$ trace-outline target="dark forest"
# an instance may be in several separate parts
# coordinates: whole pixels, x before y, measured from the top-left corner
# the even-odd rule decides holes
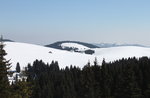
[[[58,63],[58,62],[51,61],[53,62],[50,64],[46,64],[41,61],[35,60],[32,67],[29,63],[26,72],[28,76],[28,80],[27,81],[31,83],[33,87],[32,88],[32,94],[31,98],[150,98],[150,59],[146,57],[143,57],[139,59],[133,58],[123,59],[108,63],[106,63],[103,59],[102,65],[98,65],[96,60],[95,59],[94,64],[87,63],[89,64],[86,65],[81,69],[75,66],[66,67],[65,69],[60,69]]]

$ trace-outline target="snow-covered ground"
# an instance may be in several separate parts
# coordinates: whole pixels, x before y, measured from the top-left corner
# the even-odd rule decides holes
[[[8,54],[6,57],[6,59],[11,59],[12,67],[13,71],[15,69],[17,61],[18,62],[19,62],[21,67],[23,67],[27,66],[28,63],[32,63],[31,64],[37,59],[42,60],[46,63],[50,63],[53,61],[51,60],[58,61],[59,63],[60,68],[64,68],[66,66],[74,65],[83,67],[88,61],[88,59],[92,60],[93,62],[94,58],[94,57],[90,55],[83,54],[74,52],[65,51],[57,49],[45,47],[43,46],[28,44],[24,43],[12,42],[5,42],[6,46],[5,49]]]
[[[22,68],[26,66],[27,66],[28,63],[32,63],[31,64],[37,59],[42,60],[46,63],[50,63],[53,61],[51,60],[58,61],[60,68],[64,68],[66,66],[74,65],[78,66],[82,68],[83,66],[87,64],[87,63],[89,60],[92,64],[96,56],[97,60],[100,65],[104,57],[106,61],[107,62],[112,61],[123,58],[134,57],[150,56],[150,48],[139,47],[133,46],[126,46],[107,48],[97,48],[92,50],[95,50],[95,54],[91,55],[78,53],[76,52],[72,52],[50,48],[38,45],[29,44],[25,43],[11,42],[5,42],[6,46],[5,45],[5,49],[8,54],[6,57],[7,61],[9,59],[11,59],[12,67],[11,69],[14,70],[16,66],[16,63],[19,62],[21,67]],[[67,44],[68,47],[70,45],[68,44]],[[77,47],[81,47],[81,46],[77,46]],[[65,45],[62,46],[66,46],[66,44]],[[82,46],[83,49],[84,47]],[[72,47],[71,45],[70,47]]]
[[[84,51],[88,49],[89,49],[89,48],[83,45],[76,43],[62,43],[61,46],[63,49],[66,48],[66,47],[75,49],[75,48],[79,50],[77,51]]]

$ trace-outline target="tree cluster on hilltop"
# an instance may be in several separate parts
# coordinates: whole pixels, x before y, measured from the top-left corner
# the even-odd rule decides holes
[[[58,49],[62,49],[63,51],[63,48],[61,46],[62,43],[75,43],[80,44],[89,48],[100,48],[98,46],[91,44],[78,41],[59,41],[52,44],[46,45],[44,46],[49,47],[50,47]]]

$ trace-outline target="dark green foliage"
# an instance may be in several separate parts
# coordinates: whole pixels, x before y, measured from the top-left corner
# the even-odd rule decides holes
[[[7,55],[7,54],[4,49],[5,44],[4,46],[2,39],[3,40],[1,36],[0,49],[0,97],[3,98],[8,98],[10,95],[10,91],[8,90],[10,90],[9,86],[10,88],[8,79],[7,74],[8,76],[8,72],[7,72],[10,67],[9,61],[8,61],[3,57]]]
[[[138,59],[134,58],[122,59],[114,62],[106,63],[104,59],[101,66],[98,65],[96,57],[93,65],[90,64],[90,62],[85,66],[81,69],[76,67],[71,66],[64,69],[59,69],[58,62],[54,62],[53,60],[51,64],[45,64],[41,61],[36,60],[33,64],[33,66],[28,66],[27,71],[28,75],[28,79],[34,86],[33,91],[32,98],[150,98],[150,76],[149,78],[150,72],[150,59],[146,57],[145,57]]]
[[[62,43],[75,43],[83,45],[90,48],[100,48],[98,46],[91,44],[77,41],[60,41],[56,42],[52,44],[48,45],[45,45],[46,47],[50,47],[58,49],[64,50],[61,46]],[[68,49],[67,48],[67,50],[68,50]]]
[[[28,84],[31,82],[26,82],[25,80],[21,81],[16,80],[16,81],[14,84],[13,82],[11,86],[8,79],[8,75],[10,74],[9,72],[11,71],[7,71],[10,69],[10,64],[8,59],[7,61],[4,57],[6,54],[7,56],[7,54],[4,49],[4,46],[2,37],[1,36],[0,49],[0,98],[30,98],[32,92],[30,91],[32,91],[31,88],[32,86]]]
[[[30,84],[31,83],[24,80],[20,81],[17,81],[13,84],[11,86],[11,91],[12,89],[11,93],[11,97],[9,98],[30,98],[31,94],[32,94],[32,90],[30,89],[32,89],[32,85]]]
[[[18,72],[19,73],[21,69],[20,70],[20,66],[19,61],[16,65],[16,72]]]
[[[85,49],[85,54],[91,54],[91,55],[95,53],[95,51],[90,49],[86,50]]]

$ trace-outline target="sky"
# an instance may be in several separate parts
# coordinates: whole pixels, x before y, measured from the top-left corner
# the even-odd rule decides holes
[[[52,43],[58,41],[67,40],[80,41],[92,43],[119,43],[140,44],[150,46],[150,0],[0,0],[0,34],[9,39],[19,42],[24,42],[28,43],[44,45]]]

